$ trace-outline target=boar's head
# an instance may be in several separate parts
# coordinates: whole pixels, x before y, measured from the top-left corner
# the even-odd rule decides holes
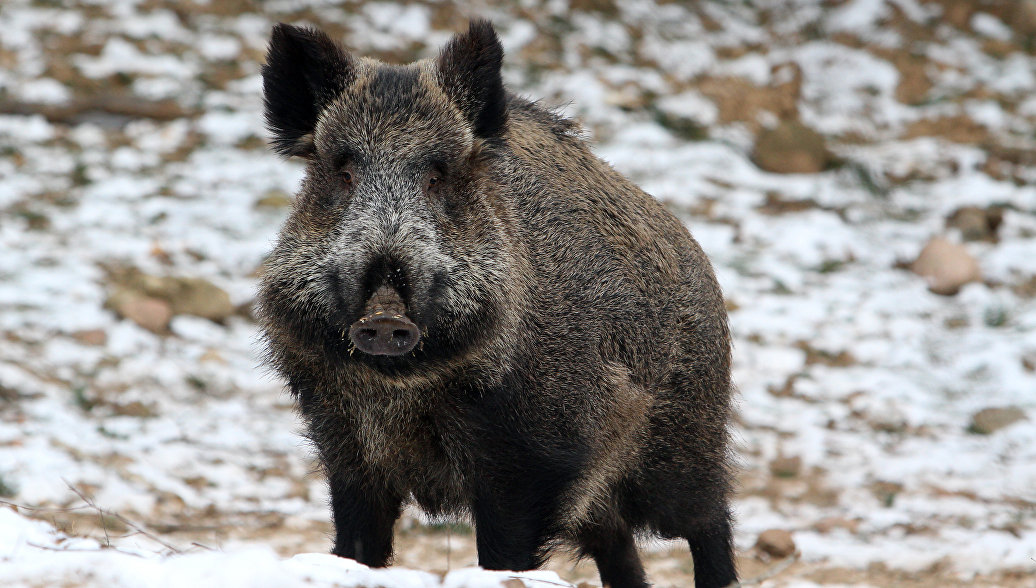
[[[500,75],[502,47],[490,23],[476,20],[467,33],[453,37],[436,58],[398,67],[354,56],[320,31],[281,24],[274,28],[263,72],[265,112],[274,150],[285,156],[302,158],[307,164],[304,181],[277,243],[264,268],[259,303],[266,336],[303,355],[319,348],[322,361],[360,362],[378,370],[397,373],[458,356],[482,342],[505,310],[510,270],[506,195],[490,172],[507,125],[506,97]]]

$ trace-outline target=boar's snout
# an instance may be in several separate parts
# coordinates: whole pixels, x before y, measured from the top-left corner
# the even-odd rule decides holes
[[[365,306],[364,315],[349,327],[349,336],[355,347],[365,353],[372,355],[398,356],[409,352],[419,343],[420,331],[416,324],[407,317],[405,305],[397,290],[386,285],[379,288],[371,297]]]

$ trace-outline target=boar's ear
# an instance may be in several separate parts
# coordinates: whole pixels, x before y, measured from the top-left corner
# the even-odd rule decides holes
[[[485,138],[500,135],[506,122],[506,97],[501,76],[503,48],[491,23],[487,20],[480,19],[471,22],[467,33],[455,35],[442,50],[437,60],[439,84],[472,124],[476,135]]]
[[[273,27],[265,64],[262,69],[266,126],[272,135],[272,149],[284,156],[309,156],[314,152],[313,134],[320,112],[351,83],[355,75],[355,64],[350,55],[336,42],[321,31],[279,23]]]

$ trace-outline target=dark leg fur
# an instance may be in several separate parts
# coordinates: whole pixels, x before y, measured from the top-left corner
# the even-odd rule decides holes
[[[582,550],[594,559],[598,568],[602,583],[605,588],[648,588],[644,570],[638,555],[632,533],[627,529],[616,530],[596,528],[580,536]]]
[[[520,571],[534,569],[542,564],[559,529],[558,520],[558,501],[588,461],[588,449],[570,439],[543,439],[516,421],[515,414],[521,414],[523,394],[514,391],[535,389],[534,385],[519,382],[510,387],[502,387],[495,392],[479,395],[477,409],[471,412],[470,429],[480,449],[481,457],[471,466],[480,473],[472,478],[472,512],[474,519],[479,565],[488,569]]]
[[[330,485],[332,513],[336,532],[335,545],[332,553],[341,557],[350,558],[372,567],[383,567],[388,565],[392,556],[393,526],[401,511],[401,500],[385,491],[372,491],[368,488],[352,482],[332,479]]]
[[[710,524],[702,526],[687,536],[694,563],[695,583],[696,588],[723,588],[738,583],[734,561],[734,550],[730,518],[729,514],[725,514]]]
[[[509,508],[503,505],[495,498],[483,495],[476,503],[473,509],[479,565],[485,569],[496,570],[513,570],[518,571],[534,569],[542,565],[544,558],[543,547],[547,534],[545,516],[534,507],[526,509],[517,508],[517,502],[513,502],[509,496],[508,504],[515,504]]]

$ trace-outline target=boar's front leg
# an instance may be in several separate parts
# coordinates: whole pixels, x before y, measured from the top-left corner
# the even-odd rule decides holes
[[[339,556],[354,559],[360,563],[373,567],[386,567],[392,558],[393,527],[401,512],[401,498],[383,488],[377,488],[374,484],[345,475],[330,477],[331,508],[335,529],[335,543],[332,553]]]
[[[551,448],[517,432],[508,433],[506,427],[501,427],[499,436],[484,439],[482,444],[491,460],[480,464],[472,509],[474,521],[479,565],[486,569],[519,571],[539,568],[547,557],[551,541],[560,531],[560,499],[576,477],[583,462],[580,455],[569,447]]]
[[[509,570],[520,571],[538,568],[543,562],[545,555],[543,547],[547,540],[549,526],[548,515],[532,496],[512,491],[491,491],[487,489],[476,500],[472,510],[475,528],[478,563],[483,568],[491,570]]]
[[[548,555],[554,539],[562,532],[563,498],[578,478],[589,459],[590,449],[576,433],[557,432],[529,415],[549,413],[549,406],[529,407],[529,399],[537,397],[528,381],[472,394],[478,401],[477,407],[467,413],[471,445],[474,449],[467,477],[471,511],[474,522],[479,565],[486,569],[523,571],[538,568]]]

